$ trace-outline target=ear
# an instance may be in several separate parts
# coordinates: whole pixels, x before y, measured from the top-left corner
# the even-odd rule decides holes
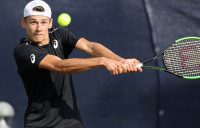
[[[26,24],[25,26],[26,22],[25,24],[25,19],[26,18],[22,17],[20,22],[22,27],[25,28]]]
[[[53,24],[53,19],[50,19],[49,28],[48,26],[49,29],[52,28]]]

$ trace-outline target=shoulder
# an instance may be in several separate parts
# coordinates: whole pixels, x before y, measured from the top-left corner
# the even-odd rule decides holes
[[[16,54],[20,52],[20,51],[29,47],[31,46],[28,45],[28,41],[25,41],[25,38],[23,38],[19,41],[21,42],[17,44],[14,49],[13,53]]]
[[[41,60],[48,54],[47,50],[46,50],[41,47],[39,47],[28,41],[22,40],[20,42],[15,48],[13,52],[13,54],[15,61],[16,62],[18,66],[22,67],[25,66],[24,64],[28,65],[26,66],[34,65],[38,66]]]
[[[49,32],[50,34],[55,35],[62,35],[68,33],[69,30],[65,28],[53,28],[55,29],[50,29]]]
[[[47,54],[47,51],[42,49],[43,48],[41,48],[30,42],[26,40],[22,39],[18,45],[14,48],[13,53],[15,59],[23,59],[23,60],[28,58],[32,55],[38,56],[42,56]]]
[[[18,54],[18,53],[27,51],[28,50],[34,49],[34,47],[37,47],[33,45],[28,41],[24,38],[23,37],[20,41],[20,43],[16,45],[13,52],[15,53],[13,54]]]
[[[69,30],[70,29],[64,28],[53,28],[55,29],[50,29],[49,32],[49,34],[53,36],[53,37],[57,37],[61,38],[62,37],[66,38],[71,37],[78,38],[77,35],[76,35]]]

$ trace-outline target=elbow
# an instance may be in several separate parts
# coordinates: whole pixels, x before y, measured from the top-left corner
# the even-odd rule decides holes
[[[88,47],[91,49],[88,50],[90,54],[97,56],[99,56],[95,54],[97,54],[97,50],[98,52],[101,47],[102,49],[102,44],[96,42],[92,42],[94,43],[90,43],[92,44]]]
[[[68,72],[65,67],[63,63],[61,61],[59,62],[53,67],[54,71],[58,72],[59,73],[64,74],[68,73]]]

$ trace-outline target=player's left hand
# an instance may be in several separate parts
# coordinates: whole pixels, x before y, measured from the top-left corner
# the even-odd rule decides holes
[[[130,59],[126,59],[122,60],[123,65],[124,69],[123,73],[124,71],[124,73],[133,72],[142,72],[143,71],[142,68],[137,66],[139,63],[140,65],[140,61],[136,60],[138,59],[132,58]]]

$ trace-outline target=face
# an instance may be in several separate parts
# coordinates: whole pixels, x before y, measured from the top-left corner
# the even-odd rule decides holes
[[[52,27],[52,19],[49,18],[45,16],[29,16],[25,18],[22,18],[21,23],[22,27],[26,29],[27,35],[30,41],[33,42],[37,43],[39,45],[44,45],[49,43],[49,34],[48,30]]]

